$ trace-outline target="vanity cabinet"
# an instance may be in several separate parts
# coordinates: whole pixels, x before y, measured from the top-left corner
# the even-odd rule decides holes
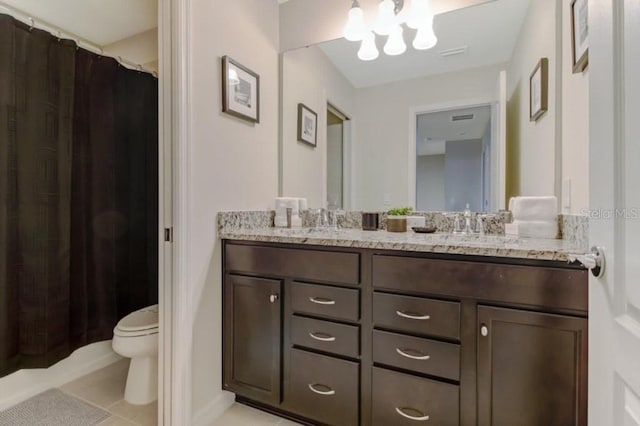
[[[224,380],[226,389],[264,403],[279,404],[281,383],[281,339],[282,311],[280,298],[282,282],[277,280],[227,274],[225,278],[224,297],[225,333],[224,337],[225,357]]]
[[[524,426],[547,425],[586,425],[587,381],[587,320],[583,318],[484,306],[478,306],[479,335],[478,340],[478,425],[520,425]]]
[[[587,355],[587,271],[559,262],[362,249],[224,241],[224,388],[235,392],[237,400],[308,424],[339,426],[439,424],[443,425],[586,425]]]

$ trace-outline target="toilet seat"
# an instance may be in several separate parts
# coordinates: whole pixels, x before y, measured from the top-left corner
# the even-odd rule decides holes
[[[158,305],[152,305],[131,313],[120,320],[114,329],[114,335],[125,337],[134,337],[152,334],[157,334],[159,329],[158,322]]]

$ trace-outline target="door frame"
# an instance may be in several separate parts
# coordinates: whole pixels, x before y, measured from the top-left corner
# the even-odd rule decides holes
[[[335,115],[342,120],[342,177],[342,210],[349,210],[352,205],[351,193],[352,194],[352,145],[352,119],[350,115],[344,112],[328,99],[326,105],[327,112],[333,110]],[[328,162],[328,156],[325,152],[325,161],[324,168],[326,169]],[[327,144],[324,150],[328,149],[328,133],[326,136]],[[327,116],[327,123],[324,123],[328,126],[328,113]],[[327,176],[325,176],[325,187],[326,185]]]
[[[158,426],[191,425],[191,382],[192,324],[187,263],[188,257],[187,249],[188,231],[186,210],[189,184],[188,174],[189,126],[190,105],[189,100],[189,34],[188,30],[189,10],[189,0],[170,0],[158,2],[158,48],[160,69],[159,78],[159,239],[159,296],[160,314],[158,380]],[[169,229],[169,241],[165,241],[165,229]]]
[[[494,106],[499,102],[491,97],[474,98],[465,99],[413,107],[409,108],[409,116],[408,167],[408,205],[417,208],[417,172],[416,168],[417,154],[417,120],[419,115],[482,106],[491,106],[491,123],[496,119]],[[492,152],[499,152],[497,145],[497,135],[492,134],[492,139],[491,144]],[[501,186],[504,187],[504,180],[497,185],[492,181],[492,193]],[[495,157],[492,154],[492,164]]]

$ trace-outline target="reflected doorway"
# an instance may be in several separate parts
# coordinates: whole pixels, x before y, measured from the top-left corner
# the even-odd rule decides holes
[[[416,208],[420,211],[463,211],[467,204],[472,211],[486,211],[490,208],[491,192],[491,168],[492,126],[492,110],[491,105],[476,106],[421,114],[417,115],[416,138]]]
[[[327,142],[326,147],[327,151],[326,155],[327,161],[326,188],[327,192],[327,206],[331,209],[341,209],[345,208],[345,146],[345,124],[349,119],[332,105],[327,104]]]

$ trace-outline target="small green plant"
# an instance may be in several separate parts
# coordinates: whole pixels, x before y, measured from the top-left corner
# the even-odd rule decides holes
[[[404,216],[411,212],[413,210],[412,207],[399,207],[393,208],[388,211],[388,215],[391,216]]]

